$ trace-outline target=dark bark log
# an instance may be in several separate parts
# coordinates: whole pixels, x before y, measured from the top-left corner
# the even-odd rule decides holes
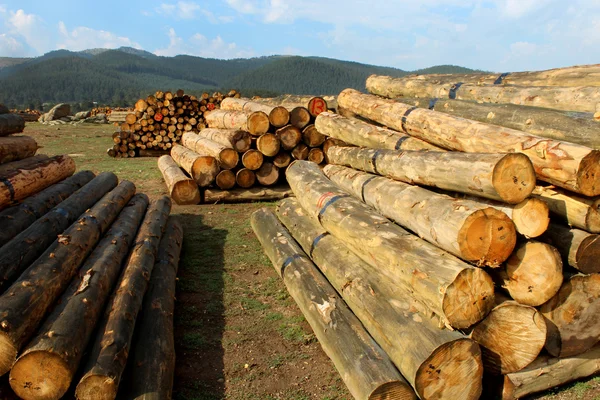
[[[32,157],[36,152],[38,148],[37,142],[32,137],[26,136],[9,136],[7,137],[0,137],[0,164]]]
[[[11,134],[23,132],[25,125],[25,120],[21,116],[14,114],[2,114],[0,117],[0,136],[5,136]]]
[[[585,274],[600,273],[600,235],[589,233],[585,231],[558,224],[552,223],[546,233],[539,239],[557,248],[563,258],[563,262]]]
[[[51,157],[43,154],[39,154],[24,159],[3,164],[0,164],[0,176],[4,176],[20,169],[26,169],[41,162],[42,161],[47,160]]]

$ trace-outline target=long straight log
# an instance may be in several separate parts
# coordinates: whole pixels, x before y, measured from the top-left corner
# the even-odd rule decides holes
[[[179,144],[175,144],[171,149],[170,153],[173,160],[187,172],[196,182],[201,187],[206,187],[213,183],[220,171],[220,164],[215,157],[211,156],[201,155]]]
[[[594,119],[594,113],[568,112],[536,107],[527,107],[511,104],[502,104],[482,103],[470,101],[446,99],[441,100],[435,99],[401,98],[397,100],[407,104],[440,112],[463,118],[519,130],[534,135],[552,139],[575,143],[595,149],[600,149],[600,139],[597,134],[599,127],[598,121]]]
[[[250,149],[251,143],[251,135],[246,131],[235,129],[205,128],[198,132],[199,136],[209,140],[211,140],[227,147],[230,147],[234,149],[238,152],[242,153]]]
[[[591,199],[551,187],[538,186],[533,191],[532,196],[546,202],[551,213],[557,216],[569,225],[592,233],[600,233],[600,201],[597,199]]]
[[[66,230],[51,245],[15,282],[0,298],[0,375],[7,373],[15,361],[18,352],[35,332],[51,306],[66,288],[87,256],[91,253],[97,243],[135,192],[135,184],[124,180],[113,190],[107,194]]]
[[[582,230],[572,228],[559,224],[552,223],[545,234],[539,239],[548,243],[557,248],[566,263],[572,267],[585,274],[600,273],[600,235],[592,234]]]
[[[15,171],[9,172],[0,179],[0,209],[8,205],[15,201],[18,201],[30,196],[70,176],[75,172],[76,166],[72,158],[66,155],[50,158],[30,166],[26,169],[20,169]]]
[[[315,263],[373,337],[382,347],[422,399],[435,398],[477,399],[481,391],[481,378],[483,370],[478,346],[456,331],[441,329],[431,318],[418,312],[412,304],[413,300],[410,293],[399,289],[370,265],[348,250],[344,243],[326,232],[316,220],[308,217],[296,199],[286,199],[279,204],[276,213],[295,239],[312,258]],[[431,377],[431,369],[436,371],[435,378]]]
[[[539,179],[587,196],[600,195],[600,152],[583,146],[571,143],[542,138],[516,130],[468,120],[429,110],[419,109],[412,106],[347,89],[340,94],[338,100],[341,106],[364,117],[419,138],[441,147],[470,153],[485,152],[496,152],[505,153],[514,152],[526,154],[532,162]]]
[[[381,127],[356,119],[347,118],[337,114],[329,112],[324,112],[316,118],[315,125],[318,131],[324,135],[334,138],[339,139],[357,146],[381,149],[396,150],[422,150],[445,151],[441,148],[433,145],[425,141],[394,130]]]
[[[600,340],[600,320],[598,316],[600,312],[600,275],[595,273],[590,275],[575,275],[565,282],[556,295],[546,303],[539,308],[546,319],[548,334],[546,349],[551,355],[558,357],[567,357],[580,354],[588,350]]]
[[[329,163],[347,166],[367,172],[379,174],[408,183],[436,187],[447,190],[469,194],[514,204],[519,203],[529,196],[535,187],[535,174],[528,158],[521,154],[500,154],[478,153],[403,151],[350,147],[331,147],[326,151]]]
[[[296,161],[289,166],[286,172],[287,180],[302,206],[311,216],[317,216],[325,229],[348,245],[358,256],[379,270],[401,288],[413,293],[416,300],[440,317],[445,324],[458,328],[466,328],[481,320],[492,309],[494,298],[493,283],[490,277],[482,270],[469,265],[431,244],[409,233],[380,215],[360,201],[351,197],[326,178],[316,164],[308,162]]]
[[[18,170],[21,169],[26,169],[32,166],[37,164],[42,161],[48,160],[50,157],[46,155],[42,154],[38,154],[24,159],[3,164],[0,164],[0,176],[3,176]]]
[[[236,129],[240,129],[246,131],[255,136],[259,136],[267,132],[270,126],[269,118],[268,115],[261,111],[255,112],[236,111],[218,110],[214,110],[206,113],[203,115],[209,128]]]
[[[102,312],[104,306],[114,287],[124,261],[148,206],[148,197],[142,193],[132,198],[80,269],[79,274],[72,282],[59,301],[57,306],[47,318],[35,337],[27,346],[11,369],[10,382],[13,389],[22,398],[28,400],[57,400],[63,396],[69,388]]]
[[[273,106],[259,103],[247,98],[233,98],[225,98],[221,103],[221,109],[224,110],[243,111],[250,112],[262,112],[268,115],[270,123],[276,128],[284,126],[289,122],[290,117],[289,112],[286,108],[279,106]]]
[[[497,267],[511,255],[516,243],[516,234],[514,224],[504,213],[469,200],[460,200],[419,187],[332,164],[324,166],[323,172],[332,182],[384,215],[436,246],[464,260],[482,266]]]
[[[130,254],[123,272],[120,277],[117,287],[107,306],[105,316],[97,335],[87,363],[83,370],[83,376],[77,386],[76,391],[76,397],[80,400],[96,400],[115,399],[123,371],[126,365],[136,320],[154,266],[157,249],[165,227],[171,208],[171,201],[168,197],[164,196],[152,202],[135,239],[134,246]]]
[[[92,180],[96,176],[90,171],[82,171],[60,182],[53,185],[38,193],[27,198],[20,203],[12,207],[6,209],[0,212],[0,225],[2,228],[0,231],[0,247],[5,244],[28,227],[54,207]]]
[[[118,181],[117,176],[109,172],[103,172],[79,190],[60,203],[30,226],[0,248],[0,293],[4,291],[17,277],[51,245],[55,238],[71,225],[76,219],[117,185]]]
[[[371,75],[366,82],[367,89],[370,93],[386,97],[432,97],[479,101],[487,103],[496,103],[515,104],[525,106],[533,106],[559,110],[585,112],[596,112],[596,105],[600,103],[600,88],[593,86],[565,87],[559,86],[521,86],[487,85],[473,84],[458,82],[438,84],[407,79],[384,76]],[[341,102],[338,97],[339,105],[344,106]]]
[[[32,137],[26,136],[9,136],[7,137],[0,137],[0,164],[32,157],[36,152],[38,148],[37,142]]]
[[[294,195],[290,188],[287,186],[280,186],[278,187],[270,187],[266,188],[260,187],[248,188],[239,188],[231,190],[226,190],[208,189],[204,190],[204,195],[203,204],[229,203],[241,203],[259,201],[267,201],[280,200]]]
[[[25,127],[25,120],[21,116],[14,114],[2,114],[0,117],[0,136],[5,136],[10,134],[19,133],[23,131]]]
[[[158,167],[162,174],[166,184],[170,196],[179,205],[193,204],[198,204],[200,200],[200,193],[196,181],[187,177],[181,170],[179,166],[170,156],[166,155],[160,157],[158,160]]]
[[[496,270],[492,273],[499,285],[507,291],[513,299],[522,304],[532,306],[540,306],[552,298],[559,290],[563,282],[562,261],[557,249],[547,244],[535,241],[527,241],[518,246],[514,253],[507,261],[504,269]]]
[[[137,326],[139,333],[136,338],[131,364],[133,367],[130,388],[130,398],[137,400],[151,400],[158,399],[171,400],[175,365],[175,348],[173,328],[173,316],[175,301],[176,278],[183,239],[183,230],[180,223],[173,218],[169,218],[159,246],[155,264],[141,310],[140,321]]]
[[[232,148],[202,137],[194,133],[188,132],[182,135],[182,145],[195,152],[201,155],[208,155],[214,157],[219,161],[221,168],[226,169],[231,169],[238,165],[239,159],[239,155],[237,151]]]
[[[286,94],[272,98],[259,98],[254,101],[264,104],[275,105],[281,105],[291,110],[296,107],[300,106],[305,107],[310,110],[311,114],[318,115],[319,111],[322,112],[327,111],[327,109],[336,109],[337,105],[336,96],[307,96]]]
[[[356,317],[329,283],[276,218],[272,211],[262,208],[251,215],[251,224],[255,233],[277,272],[282,278],[288,290],[311,326],[324,351],[332,360],[349,390],[356,399],[364,400],[390,398],[415,399],[414,392],[402,377],[384,352],[370,336]]]
[[[508,374],[502,377],[502,381],[499,385],[496,395],[500,394],[502,400],[514,400],[527,397],[532,394],[545,391],[565,384],[578,379],[591,376],[600,371],[600,344],[578,356],[561,358],[557,358],[546,355],[541,356],[526,368],[518,372]]]

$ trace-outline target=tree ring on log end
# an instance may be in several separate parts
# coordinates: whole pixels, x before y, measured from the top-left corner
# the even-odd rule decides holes
[[[489,207],[484,209],[473,212],[465,221],[458,234],[458,241],[462,255],[469,261],[477,263],[479,265],[496,266],[505,261],[510,255],[514,249],[517,237],[515,227],[511,219],[504,213],[493,208]]]
[[[586,231],[593,233],[600,233],[600,200],[595,200],[590,206],[586,215],[585,219]]]
[[[73,377],[71,372],[67,365],[61,357],[54,353],[46,351],[32,351],[20,357],[13,367],[10,373],[10,384],[12,389],[20,398],[27,399],[59,399],[66,393],[70,386]]]
[[[581,162],[577,174],[577,186],[580,192],[581,193],[587,196],[595,196],[600,195],[600,152],[594,150],[584,157]]]
[[[544,201],[537,198],[529,198],[514,207],[512,218],[515,224],[517,231],[528,238],[534,238],[539,236],[546,231],[550,222],[548,205]]]
[[[493,171],[492,182],[495,189],[499,196],[506,202],[510,204],[517,204],[528,198],[536,186],[536,177],[534,168],[530,160],[526,155],[519,153],[511,153],[503,157],[495,166]]]
[[[429,358],[422,363],[417,372],[415,382],[416,391],[421,399],[459,399],[463,400],[478,399],[482,392],[483,365],[481,359],[481,351],[478,344],[472,340],[465,338],[446,343],[436,349]]]
[[[268,115],[261,111],[257,111],[251,113],[248,117],[247,122],[248,130],[252,135],[257,136],[267,133],[270,127],[270,123]]]
[[[11,368],[17,357],[18,351],[13,342],[7,334],[3,332],[0,332],[0,376],[8,372]]]
[[[114,400],[117,395],[117,387],[114,380],[109,377],[102,375],[92,375],[83,377],[77,386],[76,391],[76,396],[78,400]]]
[[[198,188],[198,184],[194,181],[190,180],[184,180],[176,183],[173,188],[172,197],[178,204],[183,205],[195,205],[199,203],[200,197]]]
[[[415,400],[415,395],[413,389],[409,386],[402,382],[396,381],[394,382],[388,382],[382,385],[377,388],[369,395],[368,400]]]
[[[577,251],[576,260],[578,270],[586,274],[596,273],[600,272],[600,250],[600,236],[596,235],[592,235],[585,238],[580,245]]]
[[[493,281],[489,275],[481,269],[473,267],[463,269],[446,289],[442,307],[444,314],[452,327],[459,329],[464,329],[469,327],[483,319],[491,310],[495,305],[494,286]]]

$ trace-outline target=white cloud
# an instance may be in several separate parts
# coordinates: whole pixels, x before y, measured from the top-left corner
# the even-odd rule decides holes
[[[125,46],[137,48],[142,48],[139,44],[126,37],[120,36],[111,32],[101,30],[97,30],[87,27],[80,26],[75,28],[69,32],[64,22],[60,20],[58,27],[60,36],[57,48],[67,49],[73,51],[79,51],[94,48],[115,48]]]
[[[51,47],[51,39],[48,28],[42,19],[38,16],[34,14],[27,14],[24,10],[20,9],[16,11],[3,11],[4,17],[9,16],[5,21],[8,28],[8,34],[20,42],[25,44],[35,50],[36,52],[41,53],[48,51]]]
[[[188,20],[197,19],[202,15],[210,24],[229,23],[235,19],[231,16],[215,16],[214,13],[207,9],[203,8],[198,3],[187,1],[179,1],[176,3],[163,3],[155,9],[155,14],[162,17],[166,16],[181,20]],[[147,12],[142,14],[149,17],[153,14],[149,12]]]
[[[155,50],[155,54],[162,56],[173,56],[181,54],[186,54],[209,58],[218,58],[222,59],[241,58],[251,57],[255,55],[253,49],[241,48],[234,42],[228,43],[219,35],[212,39],[210,39],[199,33],[195,34],[187,40],[185,40],[177,35],[174,29],[170,28],[167,34],[169,38],[169,45],[165,48]]]
[[[499,3],[499,7],[505,16],[512,18],[520,18],[536,10],[548,5],[551,1],[547,0],[501,0]]]
[[[3,56],[12,57],[27,56],[28,54],[22,43],[13,37],[6,34],[0,34],[0,54]]]

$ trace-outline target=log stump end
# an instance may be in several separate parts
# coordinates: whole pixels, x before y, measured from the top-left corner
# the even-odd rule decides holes
[[[495,301],[493,280],[486,272],[478,268],[465,268],[447,288],[442,306],[445,315],[452,327],[459,329],[467,328],[480,321],[491,311],[494,306]]]
[[[510,204],[517,204],[528,198],[534,189],[536,184],[536,174],[532,162],[526,155],[519,153],[511,153],[502,158],[496,165],[493,172],[492,181],[494,187],[502,200]]]
[[[46,351],[33,351],[27,353],[20,357],[11,369],[9,382],[13,390],[20,398],[36,400],[43,399],[59,399],[66,393],[70,386],[73,377],[71,372],[67,365],[59,355]]]

